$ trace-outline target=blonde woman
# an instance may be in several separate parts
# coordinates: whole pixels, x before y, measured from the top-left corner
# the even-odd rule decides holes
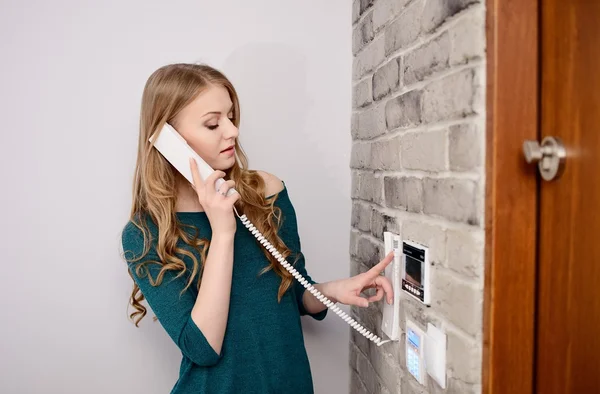
[[[257,228],[300,273],[333,302],[364,307],[385,295],[389,303],[393,296],[391,284],[380,274],[394,255],[389,255],[370,270],[354,277],[318,284],[307,274],[302,256],[295,212],[285,183],[270,173],[248,169],[246,157],[238,141],[240,116],[240,107],[235,89],[222,73],[206,65],[188,64],[171,64],[158,69],[148,79],[142,96],[139,142],[134,178],[132,211],[121,237],[129,272],[134,282],[130,303],[134,309],[130,316],[137,326],[148,311],[141,302],[145,299],[159,321],[182,353],[179,378],[171,393],[232,393],[313,393],[312,377],[304,343],[300,315],[309,315],[318,320],[325,319],[328,309],[290,275],[256,240],[242,225],[233,208],[246,215]],[[189,160],[195,183],[189,183],[147,140],[167,122],[172,125],[216,172],[202,180],[194,160]],[[367,288],[377,288],[376,294],[368,298],[359,296]],[[229,180],[216,191],[215,182],[219,177]],[[225,196],[232,186],[239,192]]]

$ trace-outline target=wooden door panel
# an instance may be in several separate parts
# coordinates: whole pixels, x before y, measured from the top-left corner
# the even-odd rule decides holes
[[[600,2],[593,0],[544,0],[541,9],[541,94],[540,99],[542,136],[555,136],[561,138],[567,147],[566,171],[558,181],[540,183],[540,199],[538,280],[536,369],[536,393],[600,393],[600,238],[600,159]]]

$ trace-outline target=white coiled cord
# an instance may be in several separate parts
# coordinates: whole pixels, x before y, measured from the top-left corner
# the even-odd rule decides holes
[[[320,301],[340,317],[353,328],[368,339],[373,341],[378,347],[392,340],[383,340],[379,337],[369,331],[342,310],[330,300],[321,293],[310,283],[290,264],[286,261],[283,257],[249,220],[245,215],[240,216],[234,206],[235,212],[242,222],[255,237],[281,264],[288,271],[312,294]]]

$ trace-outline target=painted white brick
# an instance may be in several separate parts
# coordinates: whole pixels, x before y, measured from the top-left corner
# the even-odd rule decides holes
[[[354,0],[352,6],[352,22],[353,24],[357,22],[360,16],[360,0]]]
[[[415,177],[392,177],[386,176],[384,179],[384,189],[385,205],[390,208],[400,209],[417,213],[423,211],[423,193],[422,180]]]
[[[358,113],[355,120],[356,123],[354,127],[356,133],[354,137],[356,139],[369,139],[377,137],[386,133],[386,128],[385,105],[383,102],[382,104],[371,107]]]
[[[477,124],[470,123],[468,124],[454,125],[449,128],[449,161],[450,169],[454,171],[468,171],[476,169],[482,166],[482,134]]]
[[[373,98],[372,84],[372,80],[370,78],[362,81],[355,86],[353,92],[353,106],[355,109],[358,108],[363,107],[371,103]]]
[[[423,9],[421,21],[422,25],[421,28],[423,33],[428,33],[434,31],[439,27],[449,18],[457,14],[472,4],[480,2],[482,0],[454,0],[450,1],[446,0],[427,0],[427,3]]]
[[[411,0],[377,0],[373,8],[373,28],[375,32],[377,32],[400,13],[409,2]]]
[[[389,140],[373,142],[371,149],[371,159],[369,168],[383,170],[400,170],[402,166],[401,163],[401,141],[399,137],[396,137]]]
[[[353,171],[351,177],[351,198],[358,198],[359,190],[359,176],[357,171]]]
[[[424,213],[442,216],[454,221],[465,222],[477,226],[480,222],[478,215],[476,193],[478,189],[475,182],[467,179],[457,179],[447,178],[437,179],[425,178],[423,182],[424,206]]]
[[[428,42],[405,55],[404,60],[404,84],[409,85],[415,82],[424,80],[436,73],[447,69],[450,65],[450,53],[451,47],[449,34],[445,31],[440,37]]]
[[[443,129],[441,130],[407,133],[402,136],[400,144],[401,150],[400,154],[403,168],[412,169],[436,172],[446,170],[447,135],[447,131]]]
[[[378,209],[373,209],[371,216],[371,232],[374,237],[380,240],[383,240],[383,232],[388,231],[392,232],[395,234],[401,235],[401,224],[400,220],[393,216],[381,213]]]
[[[368,43],[372,40],[374,36],[372,18],[374,13],[370,12],[363,19],[353,30],[353,54],[355,54],[359,51]]]
[[[478,90],[478,84],[475,80],[475,69],[466,69],[431,83],[425,87],[423,95],[422,112],[422,121],[426,123],[455,119],[460,119],[476,113],[476,109],[479,103],[480,98]]]
[[[375,72],[372,80],[373,90],[373,99],[378,100],[385,96],[389,93],[396,90],[399,86],[399,79],[398,58],[391,60]]]
[[[359,198],[368,201],[381,205],[383,201],[383,178],[375,176],[373,174],[361,173],[359,176]]]
[[[483,58],[485,54],[485,12],[483,7],[467,17],[461,19],[459,23],[449,30],[450,39],[452,48],[450,52],[449,63],[453,65],[465,64],[474,60],[479,60]]]
[[[421,111],[422,106],[421,102],[422,96],[422,91],[414,90],[405,93],[395,98],[388,101],[385,107],[385,114],[387,129],[390,130],[400,127],[405,127],[417,125],[421,124],[422,110]]]
[[[363,77],[367,73],[372,71],[377,66],[383,62],[385,58],[384,47],[385,44],[384,37],[378,37],[371,42],[354,58],[353,67],[353,79],[357,80]]]
[[[355,142],[352,147],[351,156],[351,160],[350,167],[360,169],[369,167],[371,158],[371,148],[372,144],[368,142]]]
[[[437,310],[441,311],[449,321],[470,335],[474,336],[481,332],[482,328],[482,291],[473,284],[459,280],[454,276],[447,272],[440,270],[435,270],[435,280],[433,283],[432,296],[437,306]]]
[[[478,341],[461,333],[449,330],[447,333],[447,360],[448,368],[452,377],[467,383],[478,383],[480,378],[481,350],[481,346],[479,346]]]
[[[389,55],[397,50],[405,48],[417,40],[418,37],[421,30],[421,17],[424,4],[424,0],[417,0],[407,7],[405,11],[393,22],[385,28],[385,56]]]
[[[355,201],[352,206],[351,221],[352,227],[365,232],[370,232],[372,209],[362,203]]]
[[[478,230],[469,231],[465,230],[453,230],[449,229],[447,232],[447,253],[446,266],[450,269],[465,276],[479,279],[483,277],[484,242],[484,230]]]
[[[352,394],[372,394],[368,392],[357,371],[351,371],[350,374],[350,388],[349,393]]]

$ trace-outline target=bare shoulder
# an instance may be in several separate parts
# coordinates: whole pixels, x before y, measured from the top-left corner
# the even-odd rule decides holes
[[[257,170],[257,173],[259,173],[265,182],[265,197],[271,196],[280,192],[284,189],[284,186],[281,179],[274,175],[265,171]]]

